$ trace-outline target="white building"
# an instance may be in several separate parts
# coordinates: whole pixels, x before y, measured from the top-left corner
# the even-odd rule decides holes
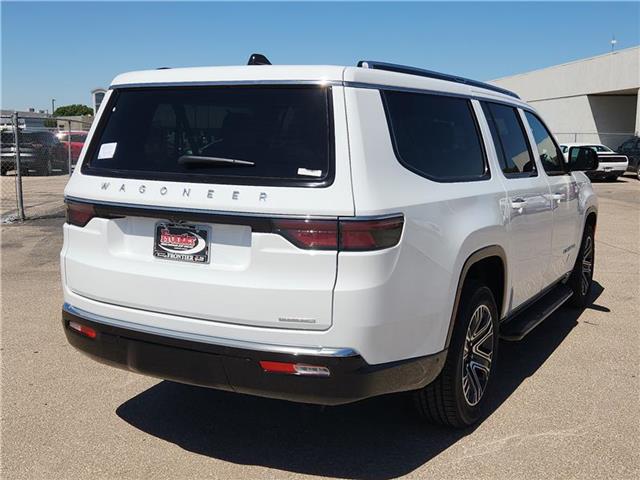
[[[560,142],[582,141],[603,143],[613,148],[619,146],[626,137],[640,134],[640,47],[634,47],[610,53],[512,76],[497,79],[490,82],[501,87],[514,91],[540,112]]]

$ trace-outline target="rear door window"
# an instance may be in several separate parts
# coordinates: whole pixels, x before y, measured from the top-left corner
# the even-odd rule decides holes
[[[502,170],[506,177],[533,176],[537,174],[533,156],[528,146],[523,126],[517,110],[512,107],[501,104],[482,102],[482,108],[489,126],[497,155]]]
[[[137,88],[117,90],[113,94],[89,151],[82,173],[125,178],[239,184],[320,186],[331,183],[334,169],[330,87],[313,86],[243,86],[217,87],[195,87]]]
[[[382,94],[395,151],[399,161],[407,168],[422,176],[437,181],[465,181],[489,178],[489,171],[486,162],[484,152],[472,107],[469,99],[437,95],[383,90]]]

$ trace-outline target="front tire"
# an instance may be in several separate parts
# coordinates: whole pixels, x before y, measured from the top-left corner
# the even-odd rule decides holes
[[[417,410],[421,417],[430,422],[458,428],[470,426],[479,420],[486,402],[487,392],[491,386],[496,364],[499,337],[498,324],[498,313],[494,297],[489,288],[475,281],[467,281],[463,289],[446,360],[442,372],[432,383],[414,393]]]
[[[595,248],[594,229],[592,225],[587,224],[584,230],[583,237],[574,268],[567,283],[573,292],[570,302],[575,308],[583,308],[587,306],[592,285],[595,255]]]

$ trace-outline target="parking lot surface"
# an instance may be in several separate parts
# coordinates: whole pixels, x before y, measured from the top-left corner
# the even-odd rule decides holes
[[[60,320],[62,297],[58,271],[61,242],[63,177],[24,179],[42,219],[2,226],[2,318],[1,477],[9,479],[96,478],[300,478],[304,477],[484,479],[493,478],[640,478],[640,340],[639,336],[640,260],[640,182],[629,176],[616,182],[594,184],[600,197],[593,304],[584,311],[560,309],[520,343],[501,343],[499,372],[487,417],[474,429],[458,431],[420,424],[413,416],[404,396],[381,397],[345,406],[324,409],[197,388],[149,378],[103,366],[82,356],[66,343]],[[5,190],[13,178],[3,177],[3,217],[11,208],[5,209]]]

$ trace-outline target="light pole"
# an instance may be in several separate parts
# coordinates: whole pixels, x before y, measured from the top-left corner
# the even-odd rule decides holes
[[[51,102],[52,106],[51,114],[52,116],[54,115],[55,107],[55,102],[56,100],[52,98]]]

